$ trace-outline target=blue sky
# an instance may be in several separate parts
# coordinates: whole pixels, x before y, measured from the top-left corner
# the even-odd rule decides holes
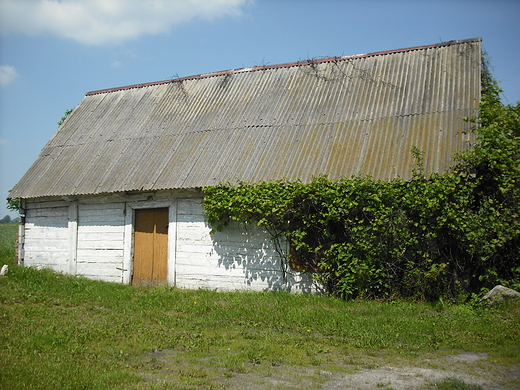
[[[57,129],[57,124],[66,109],[74,108],[89,91],[257,65],[282,63],[314,58],[358,54],[437,43],[452,40],[482,37],[484,48],[491,58],[492,70],[504,90],[503,99],[505,103],[515,103],[520,100],[520,1],[516,0],[395,0],[343,0],[169,0],[0,0],[0,218],[7,214],[15,216],[6,209],[3,199],[34,161],[45,144]]]

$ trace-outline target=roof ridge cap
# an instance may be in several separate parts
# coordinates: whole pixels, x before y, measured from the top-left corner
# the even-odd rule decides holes
[[[90,96],[105,93],[115,92],[125,90],[139,88],[171,83],[219,76],[231,74],[249,72],[272,69],[285,68],[337,61],[342,61],[352,59],[366,58],[381,55],[393,54],[439,47],[450,46],[456,44],[479,42],[483,41],[481,37],[459,40],[454,40],[433,44],[381,51],[373,52],[369,53],[341,56],[307,59],[293,62],[269,65],[259,65],[252,67],[245,67],[194,75],[159,81],[131,85],[91,91],[86,93],[85,96]]]

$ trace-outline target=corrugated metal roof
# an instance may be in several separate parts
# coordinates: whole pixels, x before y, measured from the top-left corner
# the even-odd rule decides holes
[[[296,63],[240,69],[88,93],[44,148],[34,164],[11,192],[11,196],[25,198],[181,188],[195,188],[227,182],[285,179],[307,181],[325,173],[332,179],[355,175],[371,175],[377,179],[410,178],[414,161],[410,150],[414,145],[425,152],[425,167],[428,172],[443,172],[453,164],[453,154],[469,147],[472,139],[468,124],[461,119],[478,114],[480,95],[481,38],[361,55],[304,61]]]

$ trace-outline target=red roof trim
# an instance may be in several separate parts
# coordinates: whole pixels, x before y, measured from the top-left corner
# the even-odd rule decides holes
[[[312,63],[322,63],[340,60],[346,60],[383,55],[394,54],[402,52],[406,52],[448,46],[455,44],[474,42],[481,42],[482,38],[471,38],[473,39],[456,40],[435,44],[398,49],[346,56],[306,60],[295,62],[271,65],[265,65],[227,70],[209,73],[190,76],[166,80],[132,85],[120,87],[98,90],[87,92],[86,96],[132,89],[183,81],[220,76],[233,73],[250,72],[260,70],[283,68],[308,65]]]

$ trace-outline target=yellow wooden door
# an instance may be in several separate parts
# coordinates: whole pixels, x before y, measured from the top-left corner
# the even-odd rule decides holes
[[[144,283],[159,284],[167,283],[168,238],[167,230],[168,226],[168,208],[159,208],[157,209],[147,209],[135,210],[134,245],[133,273],[132,282],[134,284]]]

